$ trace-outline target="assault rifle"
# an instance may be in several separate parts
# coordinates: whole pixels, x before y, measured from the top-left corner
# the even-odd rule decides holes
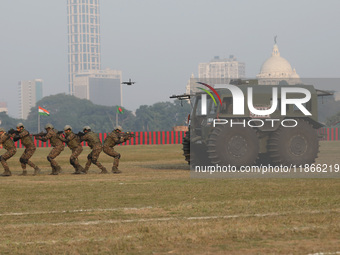
[[[19,132],[18,131],[13,129],[12,127],[11,129],[8,130],[10,131],[6,132],[11,135],[16,134],[14,135],[19,135]]]
[[[45,132],[41,131],[41,132],[37,134],[33,134],[32,136],[37,137],[43,137],[47,135],[47,132]],[[63,131],[57,131],[58,136],[59,135],[63,133]]]
[[[119,137],[122,137],[127,140],[128,139],[137,137],[135,136],[136,135],[132,133],[128,131],[128,132],[123,133],[119,133]]]
[[[37,137],[43,137],[47,135],[47,131],[46,133],[42,131],[43,132],[41,132],[37,134],[32,134],[32,136]]]
[[[13,140],[15,142],[19,140],[20,139],[19,134],[19,132],[18,131],[13,129],[12,127],[7,133],[12,136],[13,135],[14,135]]]
[[[76,134],[78,137],[81,137],[85,135],[85,133],[80,131]]]

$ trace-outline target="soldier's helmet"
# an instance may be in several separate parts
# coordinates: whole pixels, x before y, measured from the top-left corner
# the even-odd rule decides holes
[[[53,125],[50,123],[49,123],[45,125],[45,129],[51,128],[52,129],[53,129]]]
[[[23,127],[24,129],[24,127],[23,123],[18,123],[16,126],[16,128],[20,128]]]
[[[84,126],[83,129],[83,131],[91,131],[91,127],[89,126]]]
[[[65,125],[64,130],[64,131],[69,130],[73,131],[72,130],[72,127],[69,125]]]
[[[114,130],[118,130],[121,131],[123,130],[122,127],[118,125],[118,126],[115,127]]]
[[[4,128],[0,128],[0,132],[6,132]]]

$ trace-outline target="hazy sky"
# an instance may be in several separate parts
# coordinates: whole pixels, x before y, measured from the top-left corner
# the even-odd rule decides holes
[[[232,53],[239,60],[246,63],[246,76],[253,77],[259,72],[262,64],[271,54],[274,35],[278,36],[277,40],[281,56],[287,59],[301,77],[320,77],[339,78],[340,61],[340,0],[311,1],[287,0],[283,1],[267,0],[260,1],[248,0],[231,1],[221,0],[100,0],[101,10],[101,33],[102,69],[107,67],[123,71],[123,80],[132,79],[137,82],[134,86],[123,87],[123,105],[130,110],[134,110],[144,103],[148,105],[161,101],[168,101],[170,95],[184,93],[186,84],[192,72],[197,75],[198,63],[210,61],[214,56],[227,57]],[[0,29],[1,33],[0,50],[1,61],[0,66],[0,101],[7,101],[10,115],[18,118],[18,81],[39,78],[44,79],[44,96],[59,93],[68,93],[67,46],[67,15],[66,0],[5,0],[1,2]]]

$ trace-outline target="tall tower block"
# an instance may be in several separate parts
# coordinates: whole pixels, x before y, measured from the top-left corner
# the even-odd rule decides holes
[[[68,67],[69,89],[69,94],[74,95],[74,78],[77,73],[92,70],[100,70],[101,68],[100,34],[100,21],[99,0],[67,0],[67,8],[68,18],[67,22],[68,28]]]

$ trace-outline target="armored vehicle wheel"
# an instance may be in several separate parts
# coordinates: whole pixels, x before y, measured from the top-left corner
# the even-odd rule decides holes
[[[234,166],[238,168],[242,166],[253,165],[257,158],[259,151],[259,141],[255,130],[249,127],[241,127],[237,126],[231,127],[226,125],[222,125],[224,126],[215,127],[210,135],[208,139],[208,156],[212,163],[215,164],[227,166],[227,165]]]
[[[206,166],[211,164],[207,154],[207,147],[204,145],[195,144],[191,144],[190,153],[190,166],[194,166],[192,167],[199,166]]]
[[[274,164],[290,165],[291,164],[295,165],[306,164],[312,164],[317,156],[319,149],[319,143],[317,133],[315,129],[306,121],[299,119],[296,127],[280,127],[277,131],[273,132],[268,141],[268,152]]]
[[[183,146],[183,155],[185,156],[185,160],[190,164],[190,131],[187,131],[185,134],[185,138],[184,136],[182,144]]]

